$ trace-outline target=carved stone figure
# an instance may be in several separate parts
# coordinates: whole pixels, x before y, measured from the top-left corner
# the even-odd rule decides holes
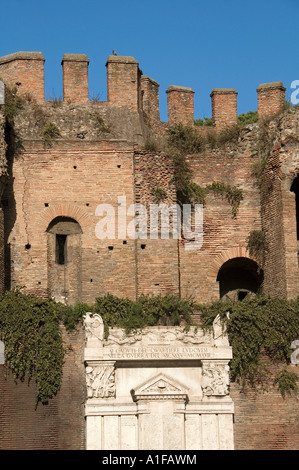
[[[86,333],[87,341],[94,340],[98,340],[103,341],[104,339],[104,324],[101,316],[97,314],[92,314],[91,312],[87,312],[83,317],[84,321],[84,326]]]
[[[229,346],[228,338],[227,336],[226,327],[225,323],[222,322],[219,313],[215,318],[215,319],[213,323],[213,329],[214,341],[216,346]]]
[[[106,398],[115,397],[115,371],[114,366],[110,365],[111,366],[96,366],[92,367],[90,366],[86,367],[86,378],[87,390],[88,398]]]
[[[225,364],[209,363],[203,365],[202,378],[202,391],[205,396],[212,396],[210,395],[220,396],[229,395],[229,383],[228,366]]]
[[[144,389],[144,392],[167,393],[168,392],[176,392],[180,391],[179,389],[168,382],[164,380],[161,379],[156,382],[150,385],[148,388]]]
[[[119,345],[132,344],[142,341],[147,344],[169,344],[173,343],[196,344],[200,344],[211,341],[211,337],[210,333],[205,333],[201,330],[189,329],[191,330],[186,331],[182,328],[176,328],[166,329],[159,328],[158,330],[146,328],[127,334],[126,335],[122,329],[115,329],[110,331],[108,339],[104,342],[106,346],[115,344]]]

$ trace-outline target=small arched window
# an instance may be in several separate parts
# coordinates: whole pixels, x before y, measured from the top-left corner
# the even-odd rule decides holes
[[[50,224],[47,231],[55,235],[55,260],[56,264],[63,265],[67,264],[68,257],[67,246],[68,248],[67,240],[69,235],[81,234],[82,232],[81,228],[78,222],[72,218],[66,217],[56,217]]]

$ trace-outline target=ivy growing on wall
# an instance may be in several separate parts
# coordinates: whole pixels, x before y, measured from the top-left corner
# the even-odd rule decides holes
[[[233,358],[230,365],[231,379],[243,385],[249,384],[253,386],[266,384],[270,376],[270,369],[272,364],[290,363],[291,349],[292,342],[299,337],[299,300],[274,299],[258,296],[254,298],[245,299],[241,302],[219,301],[209,305],[200,306],[202,328],[211,328],[215,316],[220,314],[223,323],[226,327],[229,340],[233,350]],[[288,391],[298,393],[298,387],[296,381],[296,375],[288,371],[284,367],[276,376],[273,383],[277,386],[284,397]]]
[[[66,306],[48,299],[43,299],[17,291],[5,293],[0,299],[0,338],[5,344],[6,363],[18,380],[35,380],[37,392],[36,398],[37,402],[47,403],[60,389],[62,378],[62,368],[64,360],[64,350],[61,329],[62,324],[68,331],[75,329],[87,311],[100,314],[104,322],[106,339],[109,334],[109,328],[118,327],[124,328],[126,332],[148,326],[163,325],[183,325],[187,328],[193,324],[192,313],[201,312],[201,328],[210,329],[215,318],[219,314],[227,329],[229,340],[233,350],[233,357],[230,366],[232,380],[253,385],[258,384],[267,379],[271,363],[289,363],[291,353],[290,346],[293,340],[299,337],[299,299],[291,301],[258,297],[240,302],[219,301],[209,305],[198,305],[190,299],[181,299],[174,295],[142,296],[136,301],[117,297],[110,294],[97,298],[93,305],[81,304]],[[291,373],[284,367],[275,378],[274,383],[284,397],[289,393],[298,393],[296,374]]]
[[[75,329],[87,311],[99,313],[103,318],[106,337],[109,333],[109,327],[119,327],[124,328],[126,332],[147,326],[160,325],[179,325],[182,321],[186,326],[192,324],[191,315],[195,308],[192,301],[183,300],[171,295],[149,297],[142,296],[135,302],[128,299],[122,299],[109,294],[98,298],[93,305],[79,304],[72,306],[67,306],[48,299],[39,298],[33,295],[27,295],[18,290],[14,292],[8,291],[0,299],[0,339],[4,342],[6,363],[13,373],[16,380],[27,381],[35,380],[36,388],[36,402],[47,403],[60,389],[62,378],[62,368],[64,360],[64,350],[61,329],[63,324],[68,332]]]
[[[17,94],[17,87],[11,88],[6,86],[5,89],[5,98],[4,113],[7,121],[10,126],[13,126],[15,118],[20,110],[22,109],[24,104],[24,100],[19,96]]]
[[[50,147],[52,146],[54,141],[58,138],[62,136],[58,127],[55,123],[49,121],[44,128],[42,134],[42,138],[45,146]]]
[[[272,149],[276,131],[280,120],[283,114],[290,108],[290,104],[286,101],[285,104],[278,112],[268,116],[258,122],[258,133],[256,143],[256,147],[253,149],[256,153],[257,157],[251,168],[251,174],[255,181],[255,182],[259,188],[263,184],[265,172],[266,165]]]
[[[5,354],[6,360],[16,379],[30,381],[34,376],[37,390],[37,402],[45,403],[58,391],[62,376],[62,367],[64,354],[61,333],[59,327],[60,314],[58,304],[52,301],[38,298],[32,295],[24,295],[19,291],[6,293],[0,300],[0,338],[5,342]]]
[[[251,231],[248,238],[247,247],[250,257],[256,259],[256,260],[261,267],[263,267],[264,263],[265,253],[265,233],[262,231],[258,230],[255,230]]]
[[[193,172],[185,156],[181,153],[173,155],[174,173],[172,181],[175,186],[177,194],[177,200],[180,205],[187,204],[205,204],[207,195],[211,193],[225,197],[231,207],[234,218],[237,214],[239,206],[243,198],[243,194],[241,189],[235,186],[221,182],[213,182],[203,187],[192,181]]]

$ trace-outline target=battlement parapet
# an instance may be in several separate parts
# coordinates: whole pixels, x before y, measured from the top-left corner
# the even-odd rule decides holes
[[[29,52],[21,51],[0,57],[0,78],[8,85],[12,87],[17,86],[20,94],[30,94],[38,102],[43,102],[45,99],[44,84],[44,64],[45,60],[43,56],[42,52]]]
[[[237,98],[238,92],[234,89],[228,89],[216,88],[212,90],[210,95],[212,102],[212,108],[213,124],[217,131],[229,126],[233,125],[237,123]]]
[[[260,84],[257,89],[258,99],[258,115],[260,120],[270,115],[272,115],[280,111],[283,106],[285,102],[285,93],[286,89],[281,81],[279,81],[270,83]]]
[[[170,85],[165,93],[167,93],[168,113],[168,121],[169,125],[173,125],[179,122],[185,125],[192,125],[194,122],[194,92],[192,88],[186,87]]]
[[[89,102],[88,85],[88,70],[89,60],[86,54],[68,54],[64,54],[61,64],[63,69],[63,97],[65,101],[73,102],[79,104],[83,104]]]
[[[139,67],[139,62],[132,56],[109,55],[106,62],[107,76],[107,105],[127,108],[131,111],[143,114],[145,122],[150,126],[157,128],[161,125],[159,105],[159,84],[151,78],[143,74]],[[39,103],[45,102],[44,71],[44,58],[42,52],[27,52],[21,51],[0,57],[0,77],[6,85],[17,88],[19,95],[29,95]],[[89,104],[88,77],[89,59],[86,54],[65,53],[61,61],[63,76],[63,101],[76,104]],[[179,123],[190,125],[194,125],[194,90],[188,87],[171,85],[167,89],[168,125],[172,126]],[[214,88],[210,94],[214,129],[219,130],[237,123],[237,91],[232,88]],[[282,81],[259,85],[257,89],[258,114],[260,120],[279,111],[285,102],[285,88]]]

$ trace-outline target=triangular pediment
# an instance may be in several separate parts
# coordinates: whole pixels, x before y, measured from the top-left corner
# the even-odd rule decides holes
[[[132,395],[134,400],[154,400],[177,399],[186,399],[188,391],[182,384],[166,375],[161,373],[153,377],[144,383],[131,390]]]

